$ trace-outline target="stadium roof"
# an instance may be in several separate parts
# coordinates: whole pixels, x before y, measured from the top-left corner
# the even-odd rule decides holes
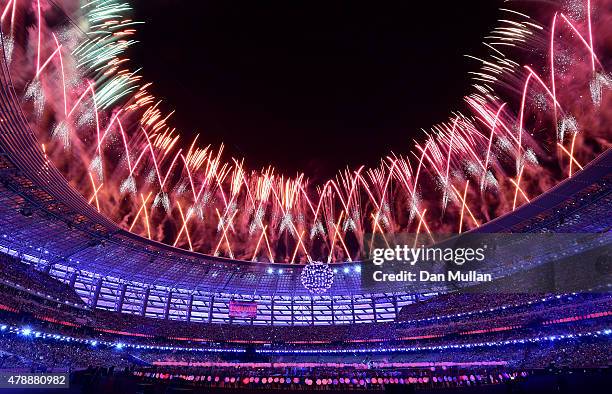
[[[267,270],[270,265],[215,257],[176,248],[129,233],[100,213],[81,196],[46,158],[22,111],[4,62],[1,61],[0,118],[0,220],[2,231],[1,243],[27,254],[36,255],[52,264],[58,264],[128,281],[218,292],[224,291],[257,293],[308,294],[299,281],[301,266],[274,264],[275,269],[283,269],[283,275],[268,275]],[[610,166],[612,162],[612,150],[608,150],[581,171],[517,210],[481,226],[477,232],[513,232],[540,231],[547,226],[559,224],[559,215],[574,215],[573,201],[595,193],[598,198],[577,204],[583,219],[579,224],[580,228],[567,228],[566,232],[599,230],[610,210]],[[349,263],[336,265],[339,269],[330,294],[400,291],[401,287],[391,290],[389,282],[363,289],[359,274]],[[445,290],[432,286],[431,291]],[[351,267],[346,273],[344,266]]]

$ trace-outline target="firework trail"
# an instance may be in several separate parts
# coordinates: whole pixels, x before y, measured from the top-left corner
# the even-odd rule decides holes
[[[612,75],[608,73],[612,32],[612,0],[577,0],[554,3],[533,2],[523,11],[502,7],[502,17],[483,43],[489,54],[482,58],[466,56],[479,67],[471,73],[473,92],[465,97],[465,107],[423,134],[411,152],[391,153],[374,168],[345,169],[323,184],[312,184],[304,173],[288,178],[273,168],[250,170],[242,159],[225,158],[222,147],[201,146],[202,137],[183,142],[164,104],[148,92],[149,83],[127,65],[126,50],[136,43],[134,39],[139,22],[130,19],[130,3],[126,0],[55,1],[45,0],[0,0],[4,53],[25,113],[51,160],[94,207],[131,232],[172,245],[204,253],[257,261],[301,263],[309,261],[349,261],[361,258],[369,243],[368,234],[418,233],[435,243],[436,233],[465,232],[519,207],[579,170],[610,145]]]

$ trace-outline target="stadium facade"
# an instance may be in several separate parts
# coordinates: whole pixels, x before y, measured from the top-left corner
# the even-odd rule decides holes
[[[66,180],[45,156],[20,107],[19,100],[13,89],[6,65],[2,61],[0,101],[0,218],[1,222],[0,249],[4,253],[13,255],[73,287],[88,307],[165,319],[197,322],[269,325],[321,325],[394,321],[403,307],[422,297],[451,290],[443,284],[433,284],[416,294],[405,290],[401,284],[363,285],[361,278],[361,263],[333,264],[335,283],[325,295],[312,296],[300,283],[301,266],[277,264],[260,264],[214,257],[175,248],[127,232],[95,210]],[[604,233],[610,230],[612,151],[606,151],[583,170],[522,207],[477,229],[481,233],[532,233],[550,232],[573,233]],[[256,302],[257,313],[255,318],[230,318],[230,303],[237,302]]]

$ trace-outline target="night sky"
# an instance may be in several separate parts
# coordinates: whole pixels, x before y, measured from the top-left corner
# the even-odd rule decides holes
[[[483,53],[482,39],[495,24],[500,3],[494,0],[428,1],[274,1],[140,0],[135,2],[135,19],[147,22],[139,27],[138,44],[130,53],[147,80],[154,82],[153,92],[176,110],[173,122],[187,139],[198,131],[202,142],[217,145],[224,141],[229,156],[245,157],[248,168],[258,168],[271,164],[289,176],[303,170],[313,180],[325,180],[347,166],[374,165],[388,152],[405,153],[411,148],[411,139],[422,135],[419,130],[446,119],[451,110],[462,108],[462,96],[470,91],[468,73],[479,65],[462,55]]]

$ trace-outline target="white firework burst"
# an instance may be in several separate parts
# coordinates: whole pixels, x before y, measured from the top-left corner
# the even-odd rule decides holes
[[[224,217],[221,217],[217,225],[217,231],[219,232],[223,231],[223,230],[225,226],[225,221]]]
[[[439,175],[441,176],[439,176],[435,178],[436,182],[436,187],[437,189],[442,191],[442,209],[445,210],[448,204],[449,200],[450,187],[450,183],[445,176],[444,176]]]
[[[345,232],[349,230],[354,231],[355,231],[357,226],[356,225],[355,221],[351,218],[350,217],[346,219],[345,220],[343,224],[343,231]]]
[[[538,160],[536,155],[534,151],[530,148],[529,148],[525,151],[524,155],[524,159],[526,163],[529,163],[534,165],[538,165]]]
[[[62,143],[64,149],[68,149],[70,146],[70,131],[68,126],[66,122],[60,121],[54,128],[52,132],[52,138]]]
[[[306,219],[303,213],[299,212],[296,219],[296,222],[301,225],[305,224],[306,220]]]
[[[287,229],[291,230],[293,221],[293,217],[291,213],[287,212],[288,213],[285,213],[281,221],[279,228],[279,232],[281,232],[286,229]]]
[[[35,114],[39,118],[43,116],[45,105],[45,97],[41,82],[38,78],[30,83],[25,93],[24,97],[26,101],[33,101]]]
[[[155,170],[151,169],[147,175],[146,180],[147,183],[151,183],[155,182],[156,178],[156,174]]]
[[[542,93],[538,93],[534,95],[533,100],[534,105],[541,111],[544,111],[548,109],[548,99],[546,95]]]
[[[480,172],[480,167],[475,163],[471,161],[470,161],[466,163],[466,167],[465,169],[467,174],[473,176],[478,175]]]
[[[260,207],[255,211],[253,219],[249,225],[249,234],[251,235],[258,229],[263,229],[263,219],[264,213],[265,213],[263,208]]]
[[[4,51],[5,57],[7,64],[11,63],[14,47],[14,42],[11,36],[5,36],[3,40],[4,46]]]
[[[488,170],[484,176],[480,185],[480,190],[483,191],[486,189],[490,188],[497,189],[499,185],[499,184],[492,171]]]
[[[204,206],[208,205],[212,200],[212,194],[208,191],[206,193],[205,191],[200,200]]]
[[[96,176],[97,174],[99,180],[103,180],[103,165],[101,157],[98,154],[91,162],[89,167],[90,171],[96,173]]]
[[[136,194],[137,190],[136,189],[136,183],[135,178],[131,175],[125,179],[121,182],[120,187],[119,189],[121,194],[127,193]]]
[[[234,217],[236,209],[236,206],[229,206],[226,212],[220,219],[217,226],[217,231],[221,232],[224,228],[232,225],[232,218]]]
[[[415,191],[412,198],[411,197],[410,203],[409,220],[412,221],[420,210],[419,211],[419,206],[421,201],[420,194]]]
[[[385,216],[384,214],[379,216],[379,222],[383,225],[381,226],[388,230],[390,227],[390,221],[386,214]]]
[[[499,185],[498,181],[491,170],[487,172],[486,181],[487,185],[492,187],[496,189],[498,189]]]
[[[587,11],[586,9],[584,0],[567,0],[563,7],[568,15],[573,19],[578,21],[579,20],[584,20]]]
[[[153,202],[153,207],[159,207],[163,208],[166,212],[170,212],[170,200],[168,195],[166,192],[160,191],[156,196]]]
[[[352,212],[352,216],[353,218],[356,222],[360,220],[361,216],[361,214],[359,210],[355,208],[353,208]]]
[[[81,112],[78,118],[76,123],[78,128],[85,127],[83,126],[94,127],[95,125],[95,113],[93,109],[93,103],[87,103],[81,102]]]
[[[318,221],[316,221],[313,225],[310,231],[310,239],[312,240],[317,234],[321,234],[321,236],[324,236],[325,235],[325,231],[322,222]]]
[[[560,48],[555,55],[554,63],[555,71],[562,73],[567,73],[570,69],[574,62],[572,55],[566,48]]]
[[[601,103],[603,91],[604,88],[608,89],[612,87],[612,78],[609,74],[601,73],[597,73],[591,81],[590,84],[590,91],[592,100],[595,106],[599,107]]]
[[[181,195],[185,193],[187,190],[187,184],[185,183],[181,183],[176,187],[175,191],[177,195]]]
[[[559,121],[558,132],[558,138],[559,142],[563,142],[566,134],[574,134],[578,132],[578,124],[576,119],[572,115],[568,115]]]
[[[192,206],[188,209],[187,214],[188,217],[193,217],[191,216],[196,215],[200,220],[204,220],[204,209],[205,205],[202,201],[198,201],[197,203]]]
[[[509,151],[512,149],[512,145],[510,141],[507,137],[503,136],[502,136],[497,140],[496,144],[502,152],[503,151]]]
[[[82,35],[81,31],[72,24],[62,28],[58,29],[56,35],[58,39],[62,44],[63,46],[68,47],[73,47],[78,45],[79,39]]]

